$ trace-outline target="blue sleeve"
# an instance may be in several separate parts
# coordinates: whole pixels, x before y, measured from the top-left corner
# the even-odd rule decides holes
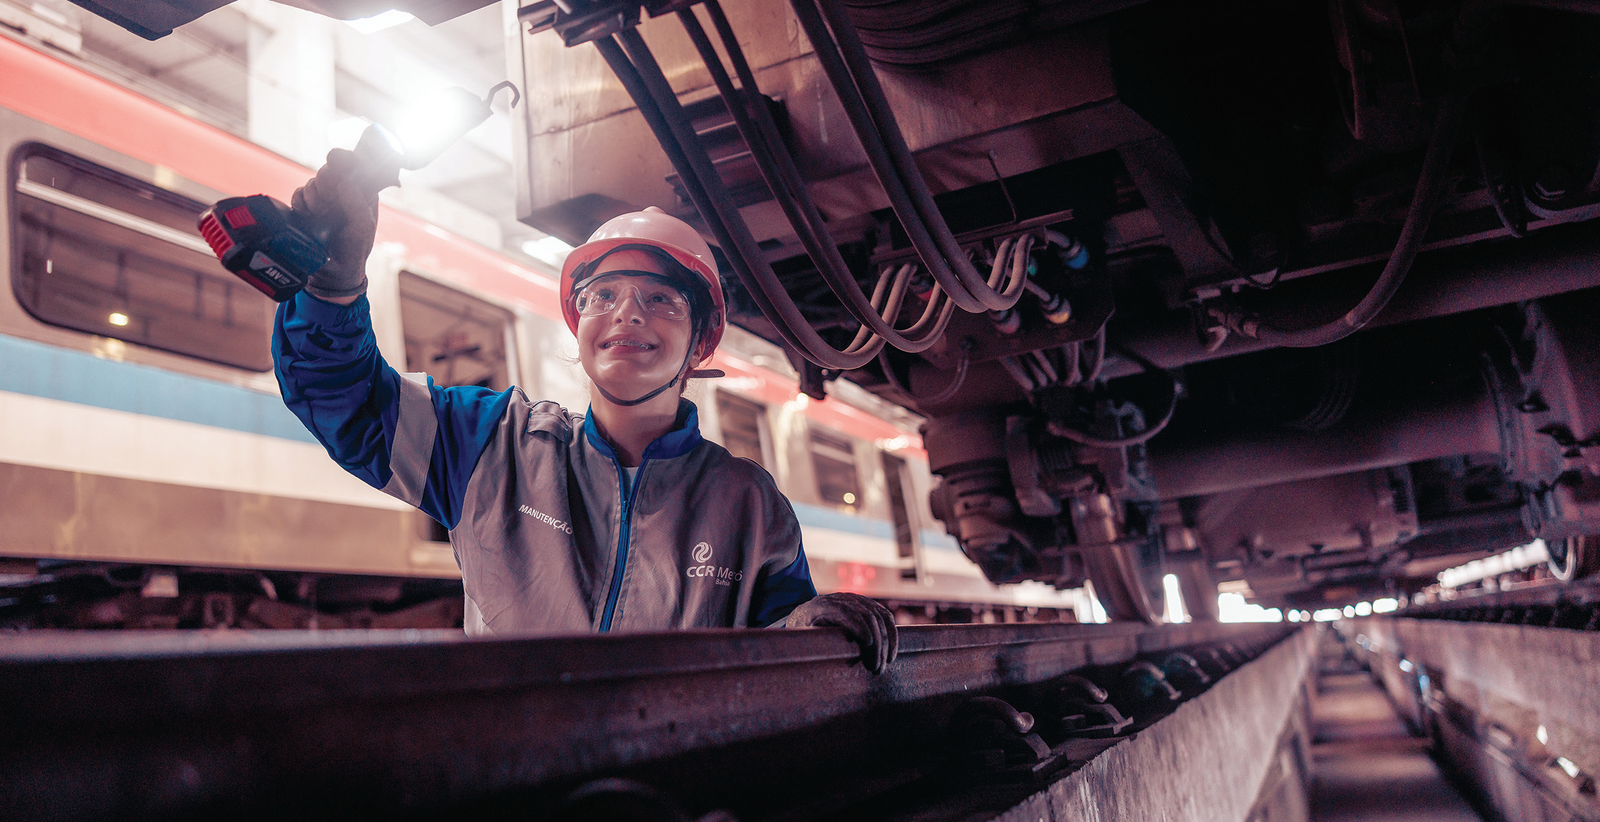
[[[371,326],[370,307],[364,295],[346,307],[326,302],[303,292],[278,307],[272,341],[275,371],[284,401],[341,467],[376,489],[389,491],[397,460],[420,460],[421,454],[396,453],[396,436],[401,424],[403,378],[381,358]],[[406,499],[449,528],[457,525],[466,487],[476,463],[502,421],[513,391],[496,392],[480,387],[437,387],[429,377],[425,383],[432,408],[432,421],[421,420],[423,430],[434,430],[424,483],[417,498]]]
[[[762,575],[758,580],[752,597],[749,626],[759,628],[772,626],[786,619],[795,608],[815,597],[817,593],[810,576],[808,563],[802,546],[797,546],[797,558],[787,567],[775,573]]]

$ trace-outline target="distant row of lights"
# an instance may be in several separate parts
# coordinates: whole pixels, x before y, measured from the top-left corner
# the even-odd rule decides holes
[[[1517,571],[1545,563],[1549,560],[1548,548],[1543,539],[1537,539],[1532,542],[1495,555],[1444,570],[1438,574],[1439,584],[1445,588],[1455,588],[1513,571]]]
[[[1287,617],[1289,622],[1328,622],[1340,619],[1367,616],[1377,613],[1388,613],[1396,611],[1400,604],[1397,598],[1382,598],[1369,602],[1365,601],[1339,608],[1329,608],[1313,610],[1290,610]]]

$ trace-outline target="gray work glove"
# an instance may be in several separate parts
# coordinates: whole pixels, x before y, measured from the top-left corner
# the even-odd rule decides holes
[[[309,281],[306,290],[323,299],[349,297],[364,293],[367,287],[365,265],[374,245],[378,210],[378,194],[385,187],[398,184],[398,166],[388,150],[374,144],[365,134],[355,151],[336,149],[330,151],[325,164],[310,181],[293,193],[290,204],[293,209],[326,226],[339,226],[328,242],[329,260]]]
[[[818,596],[798,606],[788,617],[785,624],[785,628],[799,628],[829,626],[840,628],[861,647],[863,665],[875,674],[881,674],[898,654],[898,636],[892,613],[884,606],[872,599],[852,593],[831,593]]]

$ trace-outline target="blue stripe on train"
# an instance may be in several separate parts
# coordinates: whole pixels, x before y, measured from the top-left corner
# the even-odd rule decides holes
[[[288,410],[279,396],[145,366],[98,358],[90,354],[8,337],[0,337],[0,391],[10,392],[315,444],[315,439]]]
[[[893,529],[888,521],[863,518],[843,513],[833,509],[790,501],[798,522],[804,527],[825,529],[867,536],[871,538],[887,540],[894,538]],[[941,531],[924,530],[919,534],[921,544],[925,547],[938,549],[959,550],[953,538]]]
[[[0,391],[10,392],[315,444],[315,439],[286,408],[279,396],[141,365],[106,360],[86,353],[8,337],[0,337]],[[894,536],[887,521],[862,518],[819,506],[796,503],[792,505],[801,526],[833,530],[887,540]],[[920,542],[927,548],[958,550],[953,539],[939,531],[923,530]]]

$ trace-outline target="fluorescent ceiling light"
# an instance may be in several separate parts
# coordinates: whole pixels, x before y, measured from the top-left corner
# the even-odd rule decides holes
[[[557,238],[549,236],[535,240],[524,241],[521,245],[521,250],[529,256],[551,265],[559,268],[564,262],[567,255],[573,250],[572,246]]]
[[[359,32],[368,35],[409,22],[414,19],[412,14],[396,10],[389,10],[373,16],[343,21]]]

